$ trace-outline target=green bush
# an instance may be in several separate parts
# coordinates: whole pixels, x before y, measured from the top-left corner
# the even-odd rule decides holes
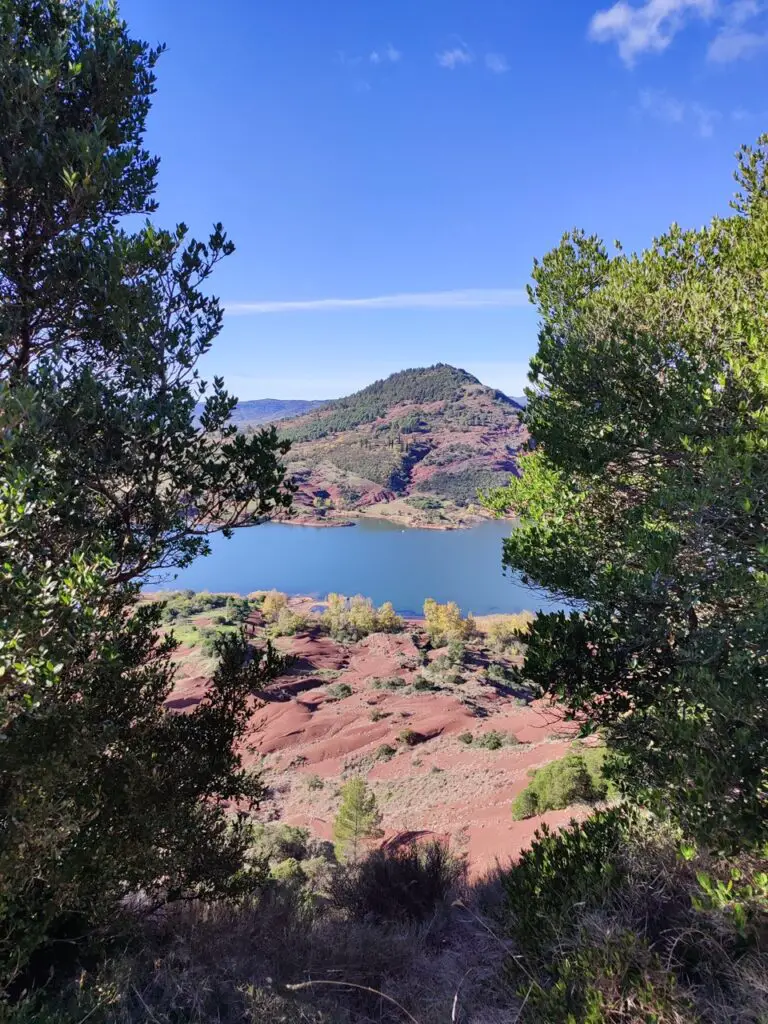
[[[338,683],[327,687],[326,692],[332,701],[337,701],[345,699],[351,696],[353,693],[352,687],[345,683]]]
[[[411,683],[413,690],[418,692],[425,691],[432,691],[437,688],[435,682],[423,674],[416,675]]]
[[[505,746],[516,745],[518,741],[514,734],[499,731],[491,730],[475,737],[474,742],[475,746],[490,750],[498,750]]]
[[[395,690],[403,688],[407,685],[405,678],[398,676],[392,676],[388,677],[374,677],[371,681],[371,688],[379,690]]]
[[[474,738],[471,732],[466,731],[458,735],[458,740],[463,743],[467,745],[472,745]]]
[[[601,905],[622,877],[617,855],[633,826],[633,819],[621,809],[599,812],[580,824],[575,823],[555,834],[545,825],[537,832],[529,849],[522,854],[518,862],[503,878],[507,909],[511,916],[515,934],[524,942],[526,951],[534,953],[543,951],[564,932],[571,921],[574,908],[578,906],[584,910]]]
[[[377,760],[389,760],[397,754],[397,750],[389,744],[383,744],[378,747],[375,756]]]
[[[606,799],[614,794],[602,771],[605,752],[602,748],[590,749],[585,747],[582,752],[570,755],[535,770],[528,786],[513,802],[512,809],[513,817],[518,820],[551,810],[564,808],[574,803],[595,803]]]

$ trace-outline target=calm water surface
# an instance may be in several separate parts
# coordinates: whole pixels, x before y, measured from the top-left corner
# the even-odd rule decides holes
[[[212,553],[178,574],[174,580],[163,580],[163,587],[241,593],[274,588],[290,594],[306,594],[323,598],[330,592],[366,595],[377,604],[390,600],[400,614],[420,614],[425,599],[430,596],[441,602],[455,600],[465,613],[486,614],[556,607],[540,592],[524,587],[516,576],[502,573],[502,539],[509,535],[512,524],[494,521],[466,530],[445,531],[402,529],[384,521],[362,520],[352,528],[321,528],[271,524],[237,532],[230,541],[218,536],[212,537]]]

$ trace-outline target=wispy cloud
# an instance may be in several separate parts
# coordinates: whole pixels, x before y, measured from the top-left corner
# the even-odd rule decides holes
[[[402,53],[398,50],[390,43],[386,48],[372,51],[369,56],[369,62],[375,65],[384,64],[394,64],[399,63],[402,57]]]
[[[710,138],[714,133],[715,126],[721,115],[719,111],[713,110],[697,102],[684,101],[670,95],[662,90],[653,90],[649,89],[640,91],[638,103],[639,110],[646,115],[669,124],[687,125],[702,138]]]
[[[471,64],[474,60],[474,56],[470,50],[462,44],[462,45],[441,51],[436,54],[436,60],[440,67],[450,70],[454,70],[461,66]]]
[[[269,314],[301,312],[321,312],[355,310],[421,310],[511,308],[528,306],[527,292],[522,289],[469,289],[433,292],[407,293],[357,298],[328,298],[293,300],[264,300],[248,302],[233,302],[225,304],[225,311],[230,315]]]
[[[712,18],[717,10],[716,0],[645,0],[639,7],[631,5],[624,0],[619,0],[609,8],[599,11],[592,18],[589,29],[590,38],[601,43],[616,42],[622,60],[631,67],[640,54],[665,50],[690,17]]]
[[[509,70],[509,66],[505,56],[499,53],[487,53],[485,56],[485,64],[487,69],[493,73],[501,75],[505,73]]]
[[[729,63],[733,61],[754,57],[768,48],[768,31],[763,32],[740,31],[733,29],[723,29],[710,44],[708,51],[709,60],[716,63]]]
[[[753,23],[767,12],[765,0],[643,0],[637,5],[622,0],[618,0],[612,6],[594,14],[589,25],[589,38],[601,43],[615,43],[623,61],[631,67],[642,54],[659,53],[667,49],[676,37],[691,21],[696,20],[716,26],[716,34],[708,48],[708,59],[720,64],[754,56],[768,46],[768,26]]]

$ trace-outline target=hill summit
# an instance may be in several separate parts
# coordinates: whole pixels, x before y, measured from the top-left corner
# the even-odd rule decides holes
[[[516,469],[518,453],[527,445],[527,434],[519,421],[520,406],[501,392],[487,387],[465,370],[441,363],[429,367],[402,370],[347,397],[330,401],[305,414],[279,423],[280,434],[293,441],[288,464],[297,485],[296,505],[305,520],[339,520],[362,514],[388,518],[398,523],[442,527],[467,524],[477,518],[478,509],[472,509],[478,490],[504,483]]]

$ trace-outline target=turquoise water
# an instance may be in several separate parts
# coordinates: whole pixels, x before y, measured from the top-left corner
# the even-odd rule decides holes
[[[220,536],[212,537],[212,554],[159,584],[163,587],[241,593],[274,588],[290,594],[306,594],[322,598],[330,592],[365,595],[378,604],[390,600],[401,614],[420,614],[425,599],[429,596],[441,602],[455,600],[464,611],[479,615],[556,607],[540,592],[525,587],[516,576],[502,574],[502,542],[512,529],[510,523],[492,521],[467,530],[443,531],[399,528],[383,521],[361,520],[352,528],[322,528],[269,524],[237,532],[230,541]]]

